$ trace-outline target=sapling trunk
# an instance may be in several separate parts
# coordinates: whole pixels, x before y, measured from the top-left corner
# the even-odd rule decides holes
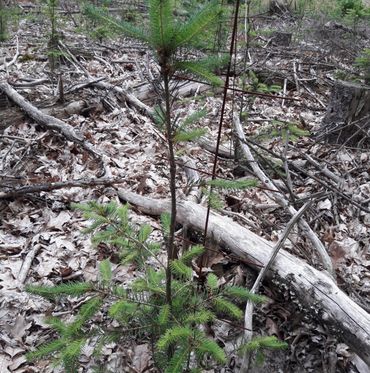
[[[173,131],[171,117],[171,96],[169,84],[170,78],[166,66],[162,66],[162,75],[164,87],[165,113],[165,122],[168,152],[168,159],[170,170],[170,182],[169,180],[171,199],[171,216],[169,234],[167,245],[167,258],[166,281],[166,297],[167,303],[171,306],[172,302],[171,289],[171,281],[172,277],[171,268],[171,261],[177,257],[174,245],[176,217],[176,168],[173,138]]]

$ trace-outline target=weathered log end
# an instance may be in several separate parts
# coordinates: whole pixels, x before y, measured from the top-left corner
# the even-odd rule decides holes
[[[328,108],[320,129],[317,135],[317,139],[331,143],[340,144],[357,147],[370,147],[370,86],[362,84],[351,82],[338,81],[332,88],[331,96]]]

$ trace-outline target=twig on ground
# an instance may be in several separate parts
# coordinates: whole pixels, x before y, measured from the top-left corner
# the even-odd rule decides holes
[[[18,36],[16,36],[16,53],[12,59],[12,60],[7,63],[5,61],[4,64],[0,66],[0,70],[1,70],[5,69],[7,72],[8,67],[15,63],[19,55],[19,43]]]
[[[276,190],[276,193],[271,193],[271,198],[288,210],[293,217],[297,212],[295,208],[289,204],[288,200],[285,197],[280,191],[276,189],[272,181],[270,179],[263,171],[255,160],[246,142],[242,127],[238,115],[234,113],[233,119],[235,131],[240,141],[241,148],[253,171],[263,184],[263,185],[272,190]],[[310,241],[320,255],[321,261],[325,269],[329,271],[334,276],[334,269],[330,258],[324,246],[305,220],[301,219],[299,223],[300,228]]]
[[[14,89],[6,82],[0,82],[0,89],[15,103],[27,113],[31,118],[44,127],[55,131],[63,135],[67,139],[77,144],[90,153],[93,157],[99,161],[104,170],[100,172],[100,176],[107,172],[106,162],[108,157],[103,154],[92,144],[84,139],[82,135],[77,134],[72,126],[52,116],[45,114],[26,100]]]
[[[25,186],[20,187],[7,192],[0,192],[0,200],[18,197],[29,193],[48,192],[59,189],[70,187],[80,187],[87,188],[100,185],[103,186],[123,183],[127,181],[127,179],[119,178],[94,178],[92,179],[82,179],[72,180],[61,182],[55,182],[44,184],[37,184]]]
[[[311,205],[313,201],[309,201],[299,209],[297,213],[291,218],[278,241],[274,247],[271,253],[270,259],[266,264],[260,271],[250,291],[253,295],[257,293],[262,282],[265,276],[269,270],[277,255],[279,251],[282,247],[289,235],[291,231],[294,226],[299,220],[304,213]],[[253,302],[248,300],[245,310],[244,329],[244,343],[248,342],[252,339],[253,331],[253,312],[254,306]],[[243,358],[242,367],[240,372],[248,372],[249,367],[250,363],[250,353],[246,353]]]

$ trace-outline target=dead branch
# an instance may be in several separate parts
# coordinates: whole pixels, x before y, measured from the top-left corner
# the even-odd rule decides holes
[[[3,91],[10,99],[27,113],[31,118],[44,127],[60,133],[67,139],[79,145],[91,154],[95,158],[103,162],[104,156],[94,145],[84,139],[82,135],[77,134],[72,126],[60,120],[49,115],[45,114],[26,100],[6,82],[0,82],[0,91]]]
[[[261,284],[266,275],[274,261],[279,251],[283,246],[291,231],[294,226],[299,220],[304,213],[312,203],[312,201],[310,201],[300,208],[300,209],[291,219],[288,223],[281,236],[271,252],[271,256],[266,264],[260,271],[257,278],[249,292],[256,294],[259,290]],[[253,333],[253,316],[254,304],[249,299],[245,308],[244,329],[244,343],[248,342],[252,339]],[[248,352],[243,356],[243,361],[240,372],[248,372],[250,363],[250,352]]]
[[[276,193],[271,193],[270,195],[273,200],[288,210],[293,217],[297,212],[295,208],[289,204],[288,200],[285,197],[280,191],[276,189],[275,185],[259,166],[255,160],[246,142],[242,127],[238,115],[234,114],[233,118],[234,126],[237,135],[240,140],[240,147],[256,176],[258,177],[265,187],[271,190],[276,190]],[[305,220],[301,219],[299,225],[302,231],[307,237],[319,253],[324,268],[334,275],[333,266],[324,246]]]
[[[17,188],[7,192],[0,192],[0,200],[5,199],[13,198],[22,196],[26,194],[44,192],[49,192],[54,190],[61,189],[69,187],[75,187],[88,188],[94,186],[104,186],[118,184],[122,183],[126,181],[126,179],[118,178],[95,178],[91,179],[83,179],[73,180],[61,182],[55,182],[43,184],[36,184],[24,186]]]

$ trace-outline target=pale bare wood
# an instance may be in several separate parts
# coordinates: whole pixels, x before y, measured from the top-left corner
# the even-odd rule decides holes
[[[289,287],[303,306],[323,322],[331,326],[332,331],[368,364],[370,364],[370,315],[343,292],[328,275],[316,269],[285,251],[281,249],[267,274],[268,278],[275,280],[277,284]],[[266,265],[270,259],[274,244],[262,238],[228,218],[212,212],[210,217],[207,235],[217,242],[221,247],[225,247],[257,270]],[[142,196],[127,190],[119,189],[118,194],[120,199],[134,205],[143,212],[152,215],[159,215],[170,210],[170,200],[158,200]],[[177,208],[177,221],[203,232],[207,209],[190,201],[179,201]]]

